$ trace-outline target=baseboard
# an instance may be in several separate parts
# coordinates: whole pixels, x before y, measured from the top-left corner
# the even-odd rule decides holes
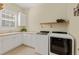
[[[36,49],[33,47],[25,44],[21,44],[24,46],[29,47],[33,49]]]
[[[24,44],[22,44],[6,52],[1,54],[1,55],[5,55],[9,52],[12,51],[17,48],[23,46],[28,47],[34,49],[36,49],[34,47]]]
[[[37,52],[34,52],[38,55],[43,55]]]
[[[1,55],[5,55],[9,52],[12,51],[17,48],[21,46],[23,46],[23,44],[20,45],[6,52],[1,54]]]

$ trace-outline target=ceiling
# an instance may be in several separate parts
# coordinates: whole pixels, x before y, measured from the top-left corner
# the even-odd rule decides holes
[[[23,8],[23,9],[30,8],[35,7],[33,6],[41,5],[41,3],[16,3],[16,5],[17,5]]]
[[[30,8],[41,5],[47,5],[52,6],[57,5],[61,4],[59,5],[64,5],[62,4],[58,3],[60,4],[56,3],[55,4],[51,3],[16,3],[16,5],[17,5],[24,9]]]

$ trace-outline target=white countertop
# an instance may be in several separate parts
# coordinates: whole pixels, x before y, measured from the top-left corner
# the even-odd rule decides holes
[[[5,33],[0,33],[0,37],[10,35],[18,34],[22,32],[7,32]]]
[[[19,33],[30,34],[37,34],[34,32],[6,32],[4,33],[0,33],[0,37],[5,36],[12,35],[21,34]]]

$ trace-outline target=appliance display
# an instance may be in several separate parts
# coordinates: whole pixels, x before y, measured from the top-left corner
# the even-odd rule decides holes
[[[65,32],[53,32],[49,37],[49,54],[50,54],[54,55],[52,54],[63,55],[73,55],[74,53],[74,40],[70,35]]]
[[[58,38],[54,37],[50,37],[50,50],[53,54],[54,53],[62,55],[71,55],[72,53],[72,40],[70,39]]]

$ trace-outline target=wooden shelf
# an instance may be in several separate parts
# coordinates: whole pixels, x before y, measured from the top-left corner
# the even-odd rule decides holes
[[[39,23],[42,24],[56,24],[58,22],[47,22],[45,23]]]
[[[69,22],[58,23],[56,22],[47,22],[45,23],[39,23],[42,24],[69,24]]]
[[[69,24],[69,21],[61,23],[54,22],[50,22],[40,23],[40,24],[43,29],[43,25],[49,25],[51,29],[52,27],[53,29],[53,24]]]

